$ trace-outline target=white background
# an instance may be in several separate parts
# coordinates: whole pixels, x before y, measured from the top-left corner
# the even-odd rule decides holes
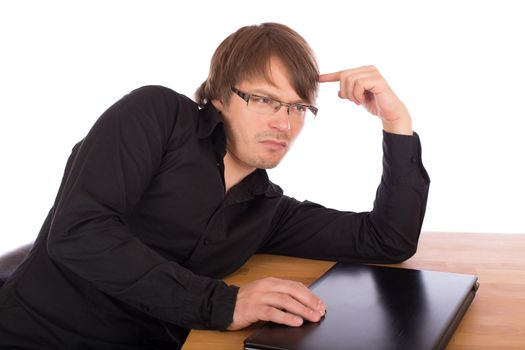
[[[519,1],[315,1],[84,1],[18,1],[0,2],[0,253],[34,239],[54,199],[67,158],[73,145],[82,138],[103,111],[130,90],[149,83],[165,85],[190,96],[207,75],[210,57],[221,40],[241,26],[271,21],[287,24],[304,36],[316,53],[323,73],[370,64],[376,65],[410,110],[423,147],[423,160],[432,180],[423,230],[510,233],[525,233],[523,137],[525,90],[524,13]],[[379,121],[348,101],[338,100],[336,84],[323,84],[318,102],[319,117],[307,126],[287,158],[269,176],[290,195],[343,210],[363,211],[371,209],[381,170],[381,125]]]

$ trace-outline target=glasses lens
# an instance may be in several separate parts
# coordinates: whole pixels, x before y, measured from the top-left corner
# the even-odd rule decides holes
[[[253,111],[259,113],[268,114],[272,114],[276,112],[280,109],[281,105],[279,102],[267,97],[255,95],[251,95],[249,100],[248,107]]]
[[[265,96],[254,95],[250,95],[248,103],[248,108],[252,111],[258,113],[270,115],[274,114],[280,110],[280,108],[284,106],[289,111],[290,115],[298,119],[314,119],[317,111],[316,107],[299,104],[284,104],[279,101],[273,99]]]

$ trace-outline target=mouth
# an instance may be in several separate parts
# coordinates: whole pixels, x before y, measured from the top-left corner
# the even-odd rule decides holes
[[[278,150],[283,150],[287,148],[287,142],[285,141],[269,139],[265,140],[263,140],[259,142],[271,150],[280,151]]]

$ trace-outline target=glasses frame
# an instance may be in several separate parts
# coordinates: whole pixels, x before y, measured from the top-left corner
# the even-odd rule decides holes
[[[246,102],[247,106],[248,106],[251,97],[265,98],[275,102],[279,103],[279,107],[273,112],[276,113],[284,106],[287,107],[288,114],[290,114],[290,107],[295,106],[300,106],[308,110],[313,114],[314,118],[316,117],[318,112],[318,108],[312,105],[308,105],[299,103],[286,103],[270,97],[256,94],[252,94],[244,92],[234,87],[231,87],[231,90]]]

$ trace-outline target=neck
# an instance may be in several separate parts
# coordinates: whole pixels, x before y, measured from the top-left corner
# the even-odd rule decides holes
[[[247,176],[255,170],[255,168],[246,166],[246,165],[241,163],[227,152],[224,158],[224,173],[225,187],[225,192],[228,193],[231,188],[243,180]]]

